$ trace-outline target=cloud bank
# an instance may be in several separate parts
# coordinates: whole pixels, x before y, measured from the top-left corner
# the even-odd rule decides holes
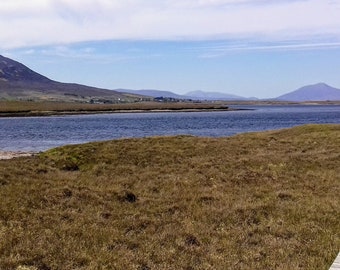
[[[336,0],[192,0],[30,0],[11,0],[2,2],[0,6],[0,46],[5,49],[90,41],[112,40],[216,40],[242,38],[255,39],[265,41],[303,40],[314,39],[336,42],[340,42],[340,1]]]

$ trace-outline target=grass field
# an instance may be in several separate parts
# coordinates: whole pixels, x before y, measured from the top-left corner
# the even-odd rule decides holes
[[[45,115],[68,114],[78,114],[107,112],[136,111],[168,110],[172,111],[185,110],[226,110],[229,108],[222,102],[212,103],[176,102],[173,103],[169,102],[140,102],[130,103],[108,104],[94,104],[70,102],[40,102],[18,101],[0,101],[0,116],[36,116]]]
[[[308,125],[285,130],[246,134],[225,138],[204,138],[185,136],[126,139],[69,146],[53,149],[35,156],[0,161],[0,269],[137,269],[141,270],[158,269],[328,269],[340,249],[340,125]]]

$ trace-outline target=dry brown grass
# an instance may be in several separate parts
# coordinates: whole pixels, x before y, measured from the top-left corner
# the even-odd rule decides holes
[[[71,114],[82,113],[107,112],[134,111],[168,110],[176,111],[177,110],[199,110],[203,109],[208,110],[226,110],[227,106],[223,103],[204,103],[182,102],[167,103],[157,102],[142,102],[130,103],[108,104],[98,104],[63,102],[40,102],[18,101],[0,101],[0,116],[11,116],[16,115],[23,116],[46,115],[60,114],[73,113]]]
[[[339,191],[340,169],[340,125],[309,125],[286,130],[240,135],[228,138],[201,138],[186,136],[118,140],[57,148],[34,157],[0,161],[0,269],[15,269],[20,266],[29,269],[244,269],[328,269],[339,250],[340,212]]]

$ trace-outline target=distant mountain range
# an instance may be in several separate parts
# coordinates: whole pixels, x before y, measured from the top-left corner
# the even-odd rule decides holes
[[[185,95],[200,99],[209,100],[255,100],[258,98],[252,97],[253,98],[248,98],[236,95],[224,93],[216,92],[206,92],[200,90],[196,91],[189,92]]]
[[[59,101],[94,102],[114,102],[139,100],[141,97],[115,91],[93,87],[72,83],[63,83],[52,80],[30,69],[24,65],[18,62],[0,55],[0,100],[31,100],[36,101],[40,100]]]
[[[182,95],[168,91],[154,90],[139,90],[121,89],[109,90],[72,83],[63,83],[52,80],[32,70],[20,63],[9,58],[0,55],[0,100],[30,100],[35,101],[42,100],[61,101],[110,103],[123,102],[131,102],[143,99],[150,99],[158,97],[191,100],[231,100],[235,101],[256,100],[258,99],[255,97],[248,98],[231,94],[216,92],[193,91]],[[290,101],[295,101],[299,102],[308,101],[340,101],[340,89],[335,88],[323,83],[318,83],[313,85],[309,85],[269,100]]]
[[[340,101],[340,89],[335,88],[328,85],[324,83],[317,83],[317,84],[305,86],[293,91],[275,98],[272,98],[269,100],[303,102],[306,101]],[[183,95],[179,95],[169,91],[149,90],[138,90],[120,89],[116,89],[122,92],[130,93],[154,97],[164,97],[181,99],[204,100],[216,100],[243,101],[247,100],[252,101],[259,100],[258,98],[254,97],[247,98],[245,97],[229,94],[217,92],[211,92],[197,91],[189,92]]]
[[[141,95],[155,97],[153,98],[162,97],[179,99],[202,100],[211,100],[209,101],[216,100],[256,100],[258,99],[254,97],[252,98],[246,98],[244,97],[231,94],[222,93],[218,92],[207,92],[199,90],[197,91],[192,91],[182,95],[174,93],[170,91],[154,90],[140,90],[120,89],[116,89],[116,91]]]

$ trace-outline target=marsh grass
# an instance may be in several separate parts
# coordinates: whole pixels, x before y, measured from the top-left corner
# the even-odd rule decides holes
[[[24,116],[63,114],[72,113],[72,114],[81,113],[108,112],[135,111],[171,110],[169,111],[184,110],[226,110],[229,108],[222,102],[209,103],[179,102],[144,102],[109,104],[95,104],[71,102],[59,102],[43,101],[39,102],[19,101],[0,101],[0,116],[11,116],[15,115]]]
[[[33,157],[0,161],[0,269],[88,269],[328,269],[339,250],[340,212],[339,194],[340,158],[340,125],[308,125],[285,130],[238,135],[230,138],[202,138],[186,136],[127,139],[68,146],[53,149]]]

